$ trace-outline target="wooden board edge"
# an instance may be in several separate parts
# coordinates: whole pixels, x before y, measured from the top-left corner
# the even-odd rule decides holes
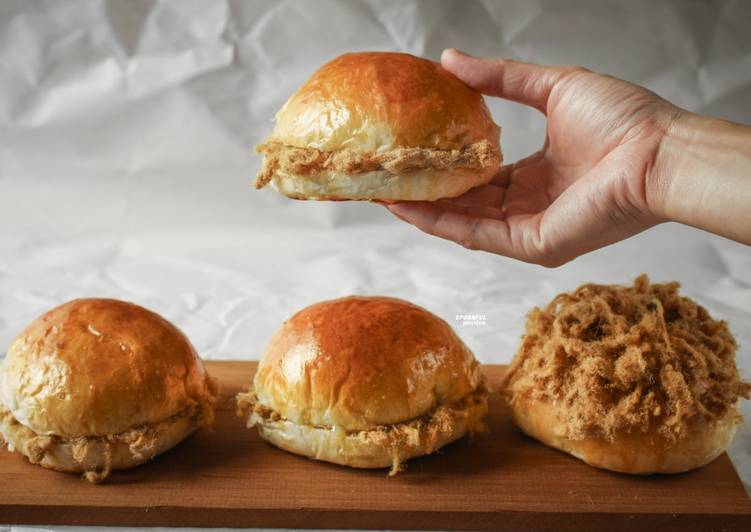
[[[4,505],[0,504],[0,515],[5,523],[15,525],[49,525],[157,527],[329,529],[418,530],[496,530],[500,531],[533,530],[556,532],[578,531],[584,529],[602,529],[611,532],[631,532],[635,525],[651,530],[692,532],[719,529],[729,532],[751,530],[751,514],[642,514],[583,512],[536,512],[514,511],[486,512],[430,512],[426,511],[344,510],[297,509],[284,511],[267,509],[194,509],[172,506],[144,508],[108,507],[95,508],[81,507],[42,508],[31,505]]]

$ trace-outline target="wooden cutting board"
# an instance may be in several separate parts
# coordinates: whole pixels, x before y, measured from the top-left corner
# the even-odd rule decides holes
[[[175,449],[148,464],[129,471],[117,472],[103,485],[91,485],[75,475],[56,473],[31,465],[17,453],[0,452],[0,524],[243,527],[419,529],[462,530],[641,530],[751,530],[751,503],[726,454],[701,470],[673,476],[634,477],[597,470],[525,437],[512,424],[509,413],[496,393],[490,401],[489,434],[472,441],[462,440],[429,457],[411,460],[405,473],[389,478],[384,470],[356,470],[301,458],[277,449],[260,440],[254,430],[247,430],[234,413],[234,395],[249,384],[256,365],[251,362],[208,362],[209,371],[221,382],[223,389],[214,431],[201,430]],[[488,365],[485,370],[492,387],[497,389],[504,367]]]

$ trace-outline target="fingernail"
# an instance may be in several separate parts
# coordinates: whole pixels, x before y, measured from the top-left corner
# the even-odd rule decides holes
[[[442,52],[441,57],[441,62],[445,62],[451,56],[456,54],[457,55],[462,55],[461,52],[454,48],[447,48]]]
[[[443,54],[455,54],[459,56],[472,58],[475,57],[470,54],[456,48],[448,48],[444,50]]]

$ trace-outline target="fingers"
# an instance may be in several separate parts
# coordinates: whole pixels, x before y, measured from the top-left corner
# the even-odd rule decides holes
[[[399,218],[415,226],[424,232],[438,237],[450,240],[470,249],[477,250],[483,250],[506,256],[514,257],[508,225],[502,220],[471,216],[460,208],[435,202],[406,202],[389,205],[387,208]]]
[[[502,187],[508,187],[511,180],[512,173],[514,169],[515,164],[509,164],[501,167],[491,180],[491,184]]]
[[[506,192],[504,187],[489,184],[471,189],[469,191],[458,197],[441,200],[442,202],[470,207],[489,207],[494,208],[500,211],[500,207],[503,203]]]
[[[454,49],[445,49],[441,57],[441,62],[444,67],[470,86],[485,94],[518,102],[538,109],[544,113],[546,112],[548,98],[555,84],[572,70],[568,67],[550,67],[502,59],[476,58]]]
[[[543,161],[545,161],[545,156],[542,150],[540,150],[512,164],[503,165],[493,177],[490,184],[507,188],[511,183],[515,174],[524,169],[530,166],[539,164]]]
[[[441,200],[439,203],[441,208],[447,211],[466,215],[466,216],[474,218],[480,218],[502,220],[504,216],[504,214],[500,208],[491,206],[472,204],[466,204],[460,203],[458,199],[453,199],[449,200]]]
[[[404,202],[387,205],[388,209],[400,219],[415,226],[424,232],[441,238],[453,241],[471,250],[482,250],[515,259],[548,267],[557,267],[574,258],[584,251],[569,250],[540,241],[541,230],[540,226],[545,217],[543,212],[512,221],[485,218],[474,216],[474,212],[469,212],[459,207],[438,202]]]

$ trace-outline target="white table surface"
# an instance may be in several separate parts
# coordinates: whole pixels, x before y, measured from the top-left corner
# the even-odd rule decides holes
[[[308,303],[352,293],[390,295],[413,300],[451,322],[483,363],[505,363],[514,355],[528,309],[584,282],[627,283],[643,271],[656,281],[681,280],[684,291],[728,323],[739,340],[738,365],[751,378],[751,249],[690,228],[669,224],[551,270],[469,250],[425,235],[391,217],[383,208],[372,204],[295,202],[250,186],[258,161],[250,149],[270,131],[272,115],[285,99],[323,61],[350,50],[400,50],[437,59],[443,46],[456,46],[477,54],[502,56],[544,63],[577,63],[643,84],[686,108],[751,124],[751,4],[740,2],[689,3],[680,1],[642,2],[274,2],[175,1],[114,2],[72,0],[67,2],[0,2],[0,250],[0,353],[26,324],[48,308],[78,296],[106,296],[131,300],[160,312],[183,329],[206,359],[255,359],[280,321]],[[508,102],[490,101],[491,110],[503,129],[502,142],[508,162],[536,149],[543,137],[545,120],[537,113]],[[751,431],[743,426],[730,454],[747,487],[751,484]],[[463,327],[456,314],[484,313],[486,325]],[[751,419],[748,402],[742,410]]]

